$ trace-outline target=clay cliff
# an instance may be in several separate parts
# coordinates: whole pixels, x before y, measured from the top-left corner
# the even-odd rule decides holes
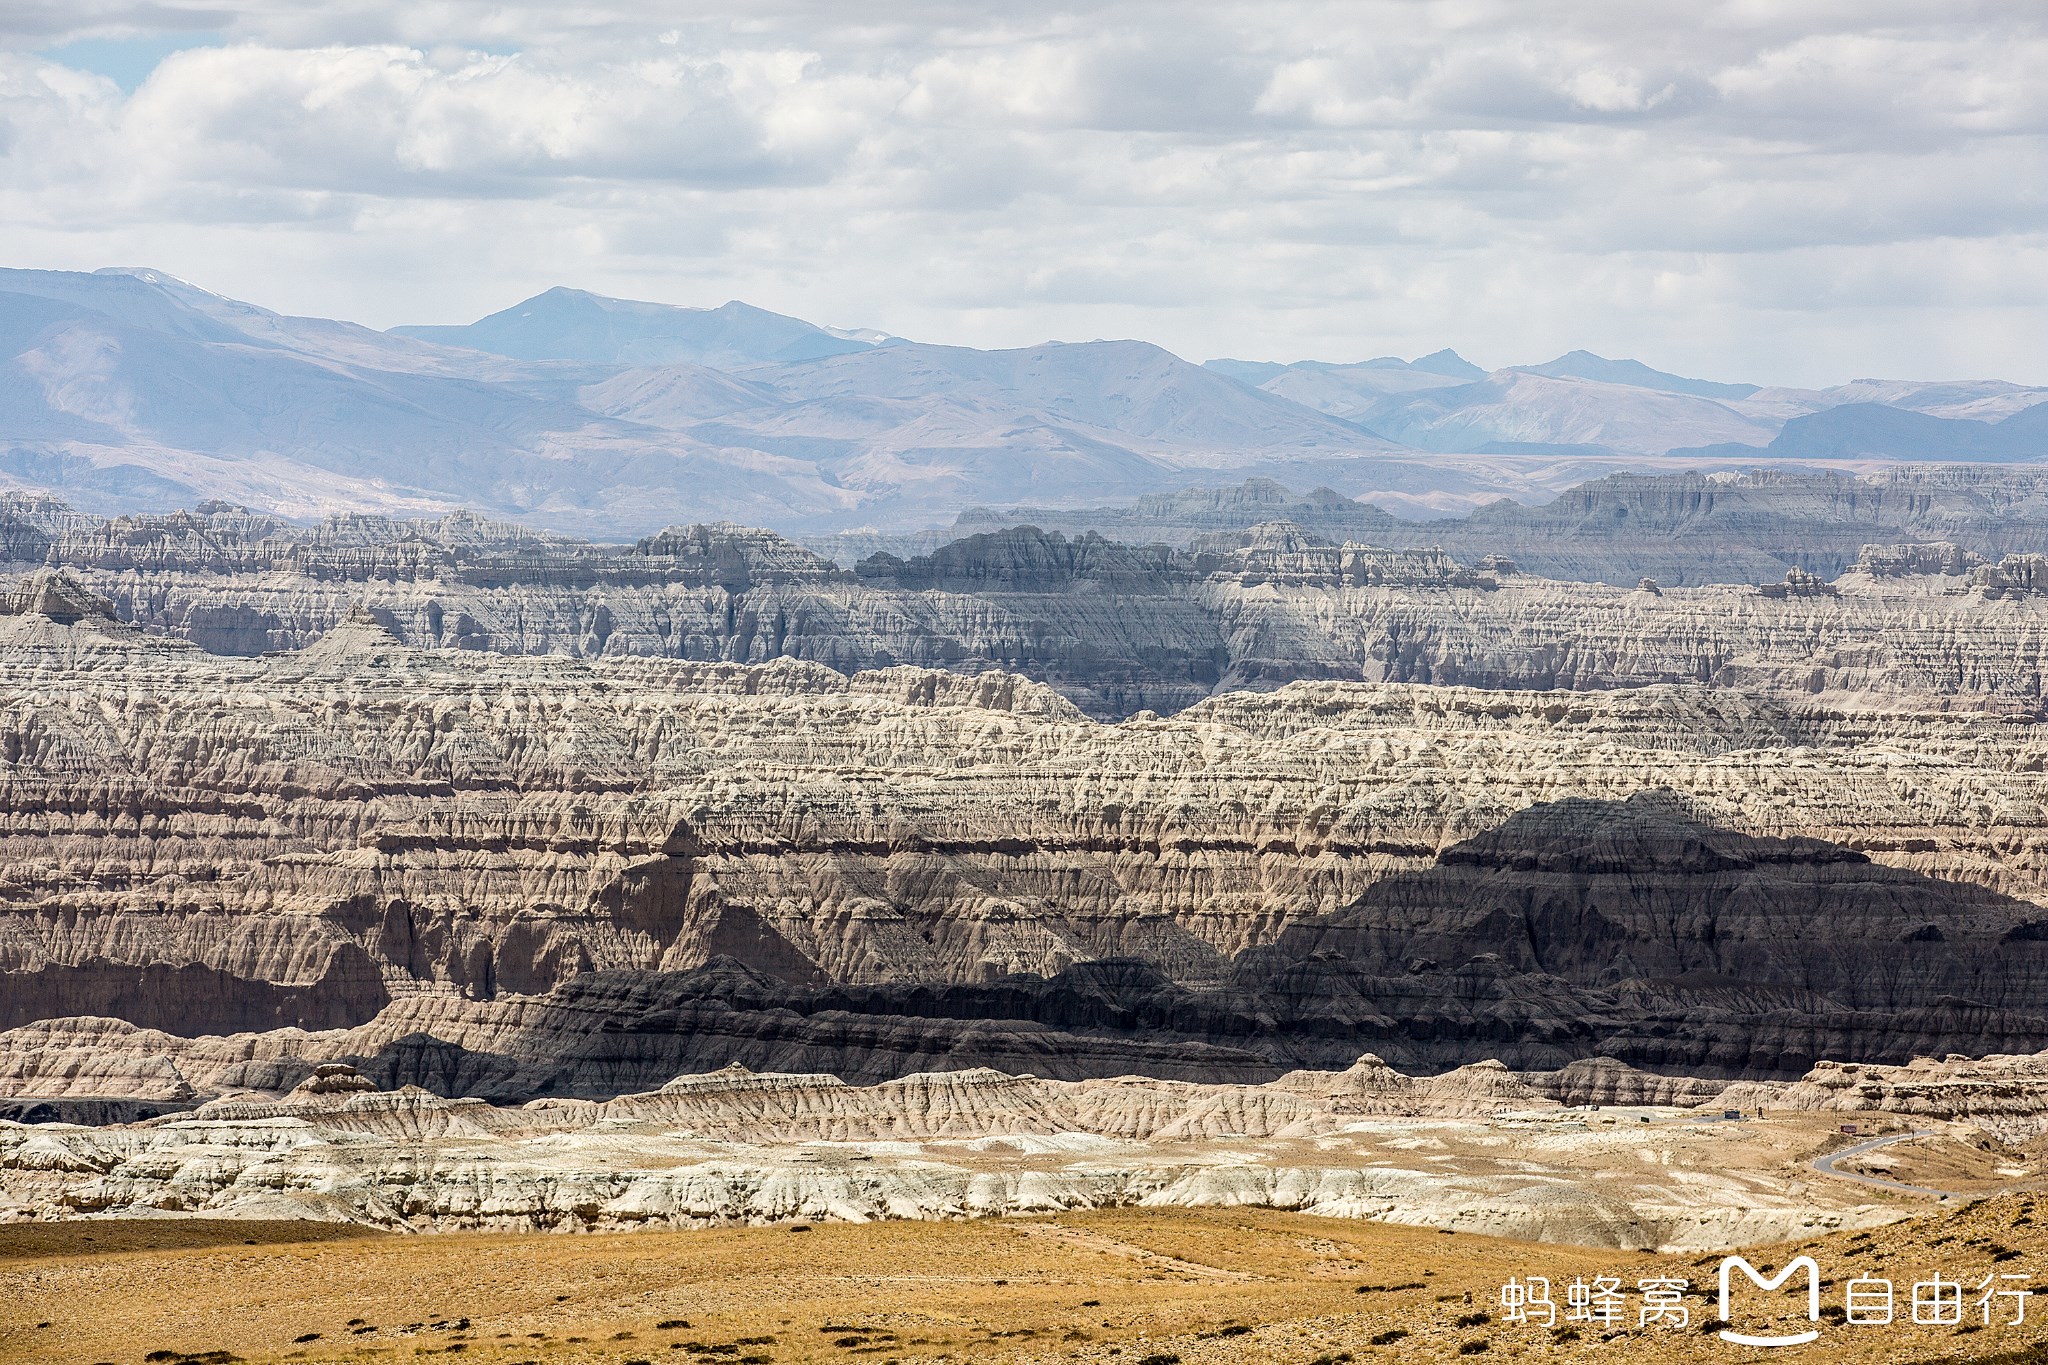
[[[0,1126],[0,1222],[87,1216],[314,1218],[405,1231],[472,1229],[586,1231],[823,1219],[950,1218],[1116,1206],[1274,1207],[1540,1240],[1689,1248],[1782,1239],[1810,1228],[1874,1225],[1900,1216],[1842,1183],[1807,1193],[1738,1130],[1703,1128],[1667,1111],[1656,1128],[1566,1113],[1494,1062],[1431,1078],[1406,1077],[1370,1056],[1340,1073],[1297,1073],[1263,1086],[1189,1084],[1128,1078],[1065,1083],[983,1069],[917,1074],[859,1088],[829,1076],[722,1069],[607,1101],[543,1100],[512,1108],[442,1098],[413,1087],[385,1092],[345,1065],[324,1065],[285,1095],[238,1095],[126,1127]],[[1499,1151],[1501,1129],[1515,1133],[1512,1155]],[[1760,1166],[1733,1179],[1712,1168]]]
[[[80,586],[48,572],[18,586],[0,623],[0,1026],[112,1018],[98,1048],[8,1049],[12,1094],[82,1093],[67,1073],[117,1095],[225,1085],[229,1067],[354,1057],[378,1080],[472,1094],[615,1094],[728,1062],[872,1078],[982,1063],[1069,1077],[1126,1073],[1254,1080],[1371,1051],[1427,1071],[1489,1056],[1540,1069],[1595,1055],[1722,1075],[1795,1076],[1823,1055],[1902,1061],[1916,1053],[2048,1046],[2036,1012],[2048,849],[2040,837],[2048,741],[2025,714],[1964,695],[1933,706],[1917,691],[1752,693],[1695,684],[1583,693],[1327,681],[1211,697],[1172,717],[1096,722],[1049,688],[1006,673],[528,656],[408,647],[361,609],[302,651],[227,658],[129,626]],[[134,1029],[183,1038],[232,1034],[189,1071]]]
[[[1457,518],[1408,520],[1321,488],[1301,496],[1267,480],[1143,497],[1125,506],[1081,509],[1048,507],[973,508],[959,515],[954,537],[1026,524],[1074,537],[1091,532],[1130,542],[1157,541],[1183,548],[1202,535],[1240,532],[1264,521],[1289,520],[1336,542],[1352,540],[1394,548],[1438,547],[1469,562],[1498,553],[1545,577],[1628,586],[1647,576],[1667,585],[1773,581],[1793,567],[1831,579],[1854,567],[1864,545],[1947,540],[1986,558],[2048,551],[2048,475],[2035,466],[1891,465],[1854,475],[1790,465],[1721,472],[1620,473],[1590,480],[1537,505],[1502,499]],[[812,542],[837,557],[885,550],[901,554],[933,550],[945,537],[863,537],[844,535]]]
[[[872,556],[850,572],[769,533],[730,526],[677,528],[628,547],[597,546],[460,515],[422,524],[354,516],[306,529],[218,505],[161,517],[84,520],[54,505],[17,500],[0,520],[17,569],[56,568],[109,601],[117,618],[218,653],[249,656],[311,645],[361,606],[400,641],[427,649],[750,664],[793,658],[849,673],[906,665],[966,674],[1009,671],[1041,681],[1099,719],[1178,711],[1217,693],[1310,680],[1412,682],[1508,689],[1598,690],[1682,682],[1770,692],[1874,691],[1996,698],[2025,709],[2042,704],[2048,601],[2038,563],[2017,552],[1992,560],[1954,542],[1873,541],[1847,574],[1815,591],[1752,584],[1694,588],[1566,582],[1532,575],[1518,557],[1340,542],[1287,522],[1201,535],[1181,550],[1022,528],[972,535],[921,557]]]
[[[1843,1178],[1815,1178],[1812,1153],[1844,1145],[1832,1116],[1871,1121],[1873,1103],[1912,1115],[1915,1153],[1949,1163],[1950,1179],[2023,1174],[2021,1145],[2048,1127],[2048,1087],[2040,1055],[1874,1068],[1826,1062],[1794,1084],[1739,1083],[1690,1101],[1626,1099],[1624,1112],[1561,1108],[1556,1076],[1518,1075],[1491,1061],[1428,1077],[1406,1075],[1369,1054],[1342,1070],[1293,1072],[1264,1084],[1197,1084],[1130,1077],[1065,1082],[980,1068],[918,1073],[860,1087],[828,1075],[722,1068],[606,1100],[542,1099],[511,1107],[379,1085],[347,1064],[320,1064],[288,1090],[246,1091],[119,1125],[0,1124],[0,1222],[115,1216],[305,1217],[407,1231],[470,1229],[588,1231],[801,1219],[954,1218],[1112,1206],[1273,1207],[1547,1241],[1700,1249],[1785,1240],[1823,1228],[1870,1226],[1912,1215],[1913,1207]],[[1611,1062],[1578,1066],[1617,1085],[1660,1082]],[[1744,1109],[1744,1122],[1715,1122],[1732,1103]]]

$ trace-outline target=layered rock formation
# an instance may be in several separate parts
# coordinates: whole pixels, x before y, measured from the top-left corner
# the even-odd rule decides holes
[[[2048,738],[2023,714],[1912,695],[1756,695],[1700,686],[1575,693],[1326,682],[1215,697],[1170,718],[1098,724],[1048,688],[1006,674],[530,657],[405,647],[364,609],[301,652],[228,659],[120,623],[74,585],[48,575],[22,585],[0,627],[0,1025],[113,1017],[101,1036],[15,1034],[0,1057],[14,1095],[203,1094],[350,1057],[377,1079],[468,1095],[616,1094],[731,1061],[868,1078],[983,1064],[1073,1078],[1129,1072],[1253,1081],[1374,1050],[1402,1067],[1436,1070],[1489,1056],[1548,1070],[1591,1055],[1711,1075],[1798,1075],[1823,1055],[1874,1059],[2048,1045],[2039,999],[2048,853],[2041,831]],[[161,1037],[235,1036],[176,1048]]]
[[[1824,1061],[1794,1083],[1741,1082],[1726,1087],[1719,1102],[1744,1107],[1769,1106],[1842,1113],[1880,1112],[1911,1117],[1914,1121],[1963,1121],[2011,1144],[2031,1143],[2048,1133],[2048,1054],[1974,1056],[1951,1054],[1944,1058],[1916,1057],[1904,1065]]]
[[[53,564],[111,602],[116,617],[218,653],[249,655],[308,646],[361,606],[399,639],[417,646],[520,654],[747,663],[796,658],[850,673],[905,664],[962,673],[1015,672],[1045,683],[1101,719],[1179,710],[1220,692],[1304,680],[1418,682],[1494,688],[1591,690],[1698,682],[1755,691],[1871,691],[1996,697],[2028,709],[2042,705],[2048,601],[2023,555],[1981,568],[1977,588],[1948,570],[1956,557],[1882,551],[1832,586],[1800,570],[1771,598],[1754,585],[1678,588],[1683,576],[1655,575],[1661,591],[1537,578],[1520,540],[1507,556],[1342,543],[1288,523],[1204,536],[1184,551],[1018,528],[971,536],[923,557],[874,556],[850,573],[771,534],[734,527],[678,528],[629,548],[593,546],[460,516],[420,525],[356,516],[309,531],[218,505],[175,515],[90,522],[41,503],[15,502],[0,532],[20,567]]]
[[[548,1100],[507,1109],[411,1089],[382,1093],[345,1068],[327,1067],[282,1097],[239,1096],[118,1129],[0,1124],[0,1220],[142,1214],[333,1219],[396,1229],[594,1230],[806,1219],[943,1218],[1109,1206],[1264,1206],[1545,1240],[1628,1247],[1716,1247],[1890,1221],[1904,1211],[1868,1205],[1847,1185],[1805,1191],[1777,1145],[1737,1128],[1694,1124],[1672,1111],[1622,1125],[1564,1113],[1494,1063],[1418,1080],[1368,1058],[1343,1073],[1292,1074],[1266,1086],[1192,1085],[1129,1078],[1065,1083],[979,1070],[917,1075],[858,1089],[826,1075],[764,1075],[733,1067],[602,1102]]]
[[[1589,481],[1536,506],[1502,499],[1456,519],[1405,520],[1322,489],[1298,497],[1267,481],[1142,498],[1125,507],[1089,509],[1026,507],[969,509],[955,523],[956,536],[1027,524],[1075,536],[1094,531],[1117,539],[1186,545],[1200,535],[1241,531],[1267,520],[1290,520],[1335,541],[1354,540],[1401,548],[1436,546],[1468,561],[1503,553],[1541,576],[1627,586],[1645,575],[1668,585],[1775,581],[1791,567],[1832,579],[1856,565],[1864,545],[1950,540],[1985,558],[2048,551],[2048,475],[2037,467],[2005,465],[1888,466],[1859,475],[1781,465],[1742,472],[1620,473]],[[854,540],[843,537],[817,543],[841,556]]]
[[[1624,803],[1567,800],[1528,808],[1489,832],[1445,850],[1430,868],[1387,876],[1344,911],[1296,923],[1240,962],[1238,980],[1261,996],[1285,999],[1338,1035],[1401,1030],[1437,1039],[1495,1037],[1502,1049],[1527,1057],[1540,1040],[1564,1051],[1613,1056],[1671,1072],[1788,1072],[1818,1054],[1892,1058],[1956,1047],[2039,1046],[2042,984],[2048,977],[2048,920],[2037,903],[1872,862],[1861,852],[1822,840],[1757,838],[1711,827],[1662,797],[1640,795]]]

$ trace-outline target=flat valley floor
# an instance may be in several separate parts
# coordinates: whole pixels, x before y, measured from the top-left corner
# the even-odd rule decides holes
[[[77,1221],[0,1226],[0,1361],[48,1365],[406,1361],[454,1355],[464,1362],[676,1362],[680,1365],[1076,1361],[1145,1365],[1301,1364],[1509,1357],[1535,1360],[2000,1362],[2048,1360],[2048,1299],[1997,1296],[1987,1325],[1974,1287],[2022,1288],[2029,1273],[2048,1291],[2048,1243],[2030,1194],[2015,1193],[1930,1212],[1879,1228],[1748,1251],[1759,1268],[1812,1254],[1823,1275],[1821,1339],[1794,1352],[1730,1346],[1715,1334],[1717,1255],[1658,1257],[1257,1210],[1132,1210],[944,1223],[889,1222],[592,1235],[355,1235],[333,1226],[197,1220]],[[1627,1317],[1619,1327],[1505,1322],[1500,1285],[1535,1274],[1550,1278],[1562,1316],[1567,1282],[1611,1275],[1625,1286]],[[1962,1286],[1961,1324],[1858,1326],[1840,1321],[1845,1282],[1859,1275],[1897,1281],[1902,1319],[1908,1284],[1938,1276]],[[1687,1326],[1637,1326],[1642,1279],[1687,1279]],[[1753,1293],[1742,1301],[1745,1331],[1803,1328],[1803,1301]]]

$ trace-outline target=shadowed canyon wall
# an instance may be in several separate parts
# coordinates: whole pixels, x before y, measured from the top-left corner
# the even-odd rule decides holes
[[[363,608],[303,651],[230,659],[120,623],[92,593],[47,572],[18,586],[0,623],[0,955],[10,1024],[91,1014],[127,1021],[9,1045],[12,1091],[32,1095],[62,1069],[148,1092],[178,1085],[133,1047],[134,1028],[227,1036],[243,1067],[347,1054],[380,1078],[467,1093],[616,1093],[729,1061],[867,1077],[983,1063],[1053,1075],[1153,1073],[1255,1079],[1300,1062],[1343,1063],[1366,1049],[1430,1070],[1492,1055],[1539,1067],[1597,1054],[1724,1074],[1797,1074],[1818,1058],[2048,1046],[2035,1011],[2048,891],[2048,737],[2010,698],[1879,689],[1896,671],[1859,673],[1861,692],[1662,684],[1587,693],[1326,681],[1205,698],[1171,717],[1102,724],[1047,687],[1008,674],[554,657],[408,648]],[[2012,669],[2009,650],[1946,630],[1951,668]]]
[[[18,568],[53,563],[111,602],[117,617],[217,653],[249,656],[310,645],[361,606],[399,639],[422,648],[753,664],[792,658],[851,673],[903,665],[961,673],[1014,672],[1045,683],[1098,719],[1180,710],[1215,694],[1305,680],[1410,682],[1498,689],[1601,690],[1677,682],[1766,691],[1872,691],[1991,697],[2038,709],[2048,671],[2048,561],[1990,543],[2029,540],[2024,519],[1996,536],[1990,510],[1941,516],[1937,498],[1831,479],[1832,502],[1813,492],[1779,510],[1789,536],[1841,503],[1890,509],[1884,517],[1837,518],[1837,537],[1955,528],[1964,540],[1880,540],[1859,548],[1838,580],[1694,587],[1569,582],[1536,576],[1475,544],[1458,552],[1339,543],[1285,522],[1201,535],[1179,550],[1017,528],[975,535],[910,559],[876,554],[850,572],[769,533],[734,527],[680,527],[623,550],[461,516],[415,524],[352,516],[309,529],[218,505],[173,515],[102,521],[18,497],[0,511],[0,548]],[[1690,544],[1697,569],[1723,546],[1722,578],[1743,578],[1742,529],[1762,517],[1753,488],[1676,481],[1635,493],[1665,509],[1638,513],[1654,525],[1618,550],[1600,551],[1603,513],[1632,505],[1617,487],[1562,498],[1524,539],[1647,564],[1633,547]]]

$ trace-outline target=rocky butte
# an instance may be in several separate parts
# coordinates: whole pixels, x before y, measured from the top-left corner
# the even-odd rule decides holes
[[[928,1067],[991,1064],[1071,1077],[1125,1072],[1255,1080],[1298,1065],[1343,1065],[1368,1046],[1400,1065],[1434,1069],[1492,1057],[1527,1068],[1597,1055],[1724,1076],[1795,1076],[1820,1059],[2048,1047],[2038,1000],[2048,928],[2040,818],[2048,740],[2010,694],[1875,690],[1899,670],[1859,668],[1854,692],[1800,669],[1788,687],[1669,684],[1584,692],[1323,681],[1208,697],[1170,718],[1092,719],[1049,688],[1006,673],[539,656],[408,647],[361,609],[302,650],[228,658],[130,626],[70,578],[45,570],[17,587],[0,627],[6,881],[0,940],[5,1025],[90,1015],[183,1035],[344,1029],[387,1079],[501,1096],[616,1093],[726,1062],[877,1078]],[[1950,670],[2015,672],[2010,649],[1944,631]]]
[[[2040,1138],[2048,1030],[2048,741],[2040,724],[2048,609],[2038,555],[1955,539],[1873,540],[1831,577],[1793,565],[1769,583],[1611,585],[1534,575],[1508,557],[1367,542],[1272,520],[1152,545],[1013,527],[844,568],[766,531],[690,526],[611,548],[459,515],[425,525],[346,517],[309,529],[223,506],[110,522],[16,499],[0,637],[0,1094],[23,1125],[0,1128],[0,1189],[14,1215],[266,1209],[408,1227],[569,1227],[1234,1200],[1432,1222],[1454,1190],[1491,1230],[1638,1246],[1704,1246],[1881,1219],[1857,1195],[1816,1201],[1796,1174],[1833,1113],[1924,1113],[1980,1182]],[[1686,1136],[1718,1106],[1808,1115],[1741,1159],[1769,1164],[1762,1185],[1688,1193],[1655,1181],[1602,1203],[1562,1109],[1588,1103],[1642,1107],[1640,1138],[1592,1143],[1622,1165],[1738,1159]],[[1554,1197],[1539,1198],[1484,1150],[1524,1121],[1555,1137]],[[1381,1122],[1459,1151],[1459,1185],[1404,1155]],[[170,1149],[208,1151],[199,1185],[161,1176]],[[694,1174],[605,1183],[656,1151]],[[430,1180],[377,1144],[443,1145]],[[806,1142],[870,1145],[800,1160]]]
[[[1920,483],[1866,485],[1829,477],[1817,487],[1679,479],[1592,484],[1546,508],[1479,512],[1462,523],[1410,523],[1374,531],[1271,520],[1202,531],[1173,546],[1021,526],[973,533],[920,554],[871,553],[850,570],[769,532],[727,525],[678,527],[627,546],[602,546],[462,514],[424,523],[348,515],[308,528],[214,503],[187,513],[98,519],[28,496],[0,505],[0,555],[21,575],[54,568],[109,602],[116,618],[224,655],[304,649],[361,607],[400,641],[420,648],[744,664],[796,659],[850,674],[905,664],[966,674],[1005,670],[1044,683],[1096,718],[1175,712],[1214,695],[1308,680],[1426,683],[1520,690],[1597,690],[1692,682],[1750,691],[1844,691],[1998,698],[2024,708],[2040,705],[2047,518],[2030,475],[1987,487],[1951,469]],[[1232,510],[1316,512],[1319,507],[1237,498]],[[1791,552],[1824,530],[1833,549],[1822,557]]]

